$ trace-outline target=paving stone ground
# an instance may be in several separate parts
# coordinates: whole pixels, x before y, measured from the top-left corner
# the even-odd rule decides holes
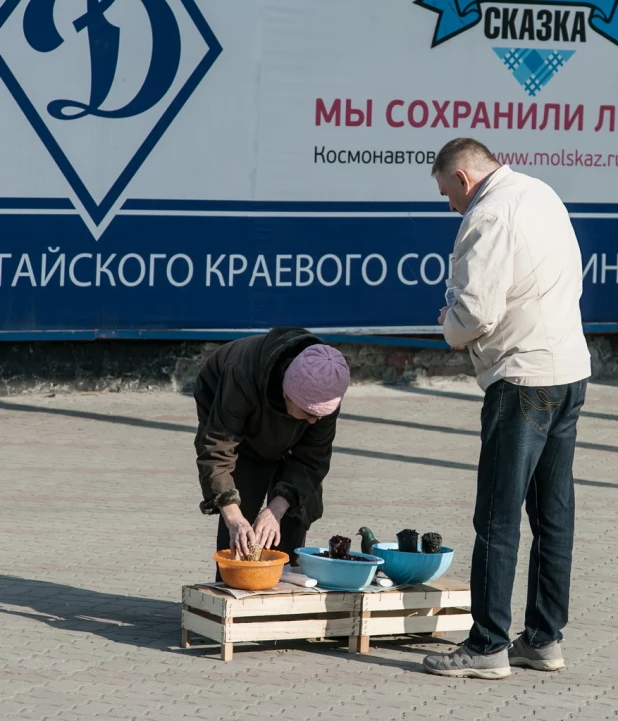
[[[125,720],[228,719],[443,719],[551,721],[618,718],[618,478],[618,386],[592,384],[582,420],[576,464],[578,511],[571,621],[564,646],[568,669],[555,675],[519,670],[502,682],[444,679],[424,674],[420,663],[427,648],[447,650],[451,643],[409,638],[373,643],[370,656],[349,656],[341,643],[292,643],[243,647],[229,664],[221,662],[215,646],[183,650],[178,647],[181,585],[212,580],[215,521],[201,516],[193,453],[194,410],[191,397],[171,394],[98,394],[6,398],[0,402],[0,719],[79,721],[102,717]],[[326,515],[310,532],[309,541],[322,545],[333,533],[352,533],[367,523],[383,541],[405,526],[440,531],[457,552],[449,576],[467,580],[473,539],[472,523],[481,394],[471,382],[436,381],[421,387],[356,386],[349,392],[339,426],[332,472],[326,483]],[[513,635],[521,629],[529,535],[524,521],[520,564],[513,603]]]

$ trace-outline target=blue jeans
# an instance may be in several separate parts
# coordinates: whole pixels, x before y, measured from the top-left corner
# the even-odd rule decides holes
[[[578,417],[585,398],[587,379],[567,385],[540,387],[517,386],[504,381],[495,382],[487,391],[482,411],[482,438],[474,526],[477,535],[472,560],[471,583],[473,627],[466,645],[476,652],[490,655],[508,647],[511,621],[511,601],[518,554],[522,506],[525,501],[533,537],[529,566],[527,602],[525,620],[525,639],[533,646],[543,646],[562,638],[561,630],[568,622],[569,597],[574,529],[574,486],[572,470]]]

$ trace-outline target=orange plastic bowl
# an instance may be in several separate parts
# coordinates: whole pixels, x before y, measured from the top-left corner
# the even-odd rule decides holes
[[[232,588],[251,591],[265,590],[273,588],[280,581],[284,565],[289,562],[289,556],[283,552],[268,550],[262,550],[262,561],[242,561],[234,559],[230,550],[223,550],[215,553],[213,557],[218,565],[221,576],[226,585]]]

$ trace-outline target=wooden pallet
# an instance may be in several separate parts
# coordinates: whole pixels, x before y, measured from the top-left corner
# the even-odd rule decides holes
[[[448,632],[461,631],[468,631],[472,625],[472,617],[467,609],[471,604],[469,584],[442,578],[435,582],[382,593],[360,593],[360,606],[358,632],[350,640],[350,652],[368,653],[370,638],[378,636],[431,634],[436,637],[444,637]]]
[[[378,593],[348,593],[340,592],[254,596],[238,600],[219,590],[199,585],[183,587],[182,635],[181,644],[184,649],[191,646],[191,632],[221,644],[221,659],[232,661],[234,643],[298,639],[349,638],[349,652],[354,653],[368,653],[370,637],[426,633],[440,636],[453,631],[468,631],[472,624],[472,618],[465,608],[470,606],[470,585],[446,579],[441,579],[433,583]]]

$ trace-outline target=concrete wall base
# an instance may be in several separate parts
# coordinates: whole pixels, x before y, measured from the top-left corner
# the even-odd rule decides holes
[[[100,340],[92,342],[42,342],[0,343],[0,395],[9,396],[27,393],[110,392],[160,390],[191,393],[194,380],[201,365],[221,343],[209,342],[139,341]],[[443,350],[416,349],[346,343],[337,345],[348,361],[354,382],[375,382],[398,383],[413,382],[422,376],[444,376],[473,375],[473,368],[467,352]],[[592,336],[588,338],[595,380],[618,380],[618,335],[612,336]]]

